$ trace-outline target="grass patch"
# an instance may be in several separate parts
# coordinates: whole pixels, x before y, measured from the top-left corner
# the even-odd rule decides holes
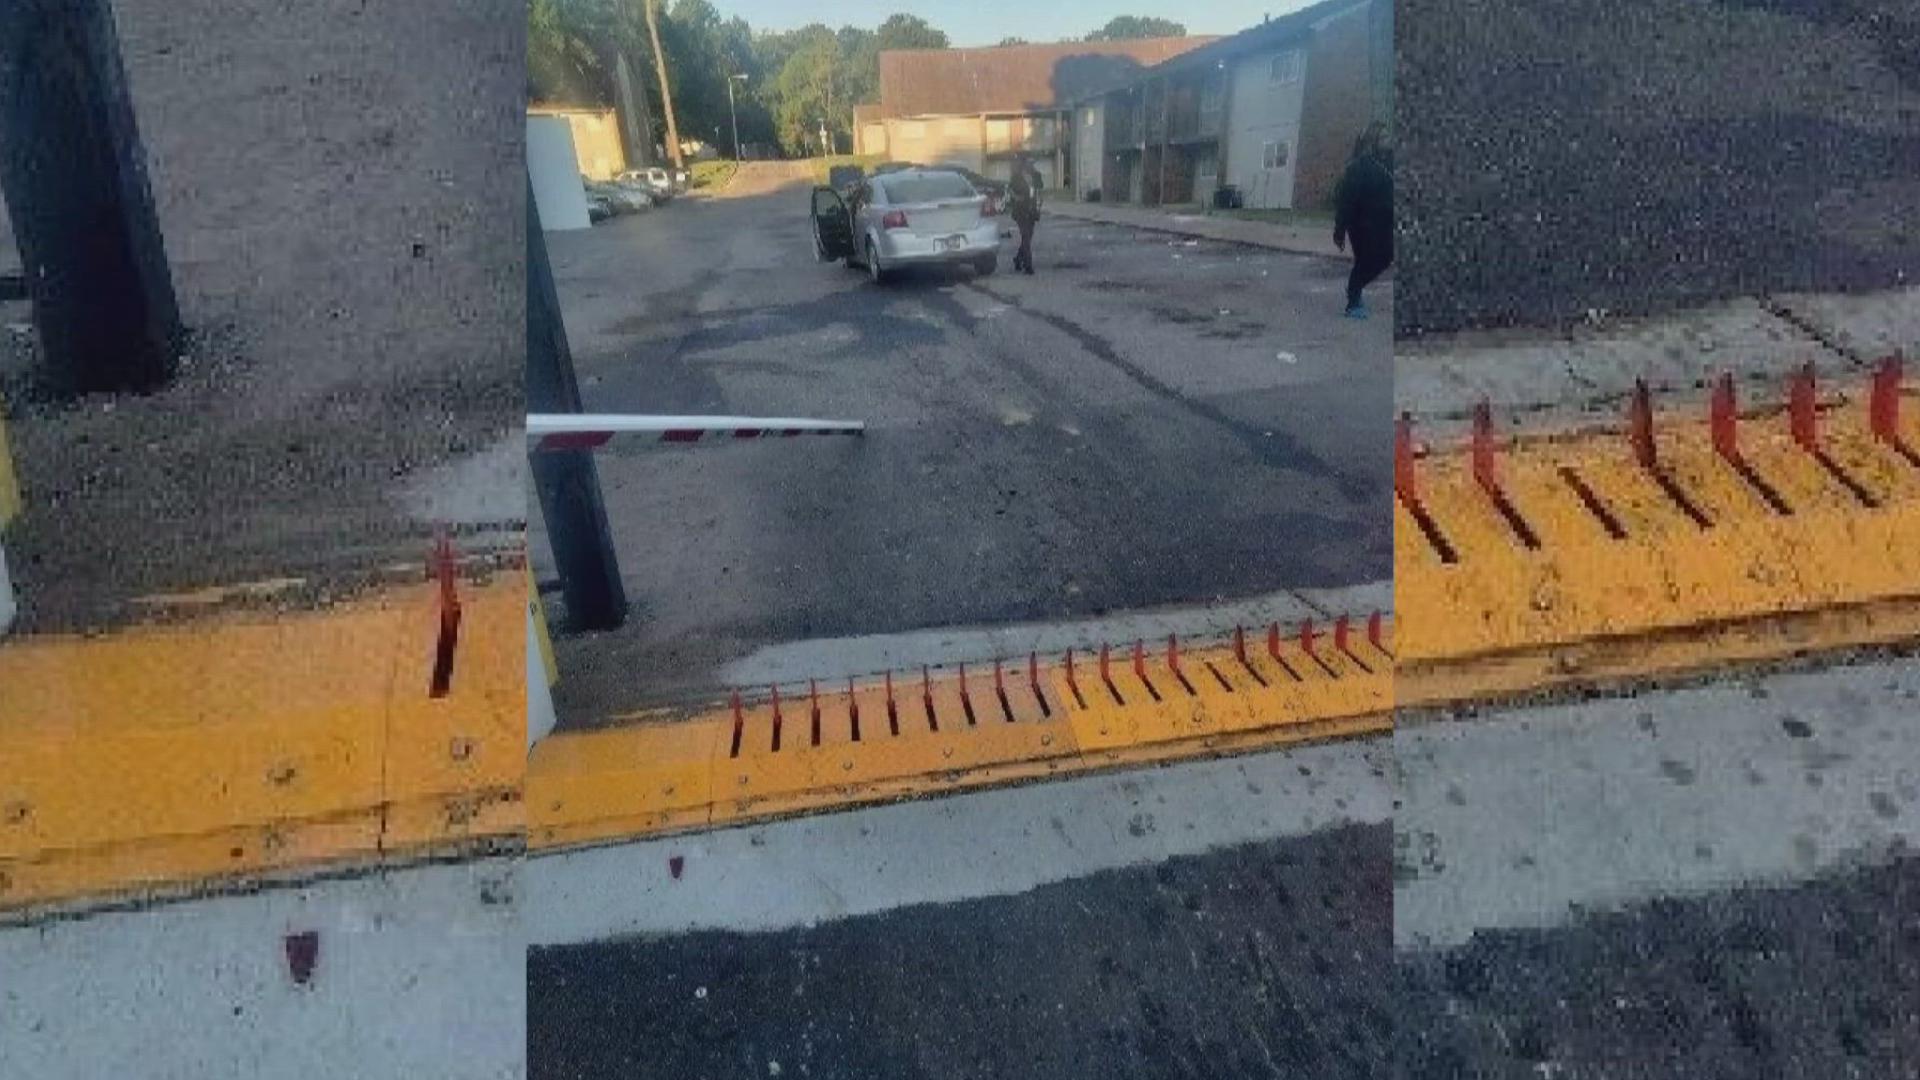
[[[725,159],[716,159],[692,163],[689,175],[689,185],[691,189],[721,188],[731,181],[738,169],[738,162]]]

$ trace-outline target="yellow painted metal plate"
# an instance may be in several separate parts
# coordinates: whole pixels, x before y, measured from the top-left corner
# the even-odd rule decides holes
[[[0,909],[459,844],[481,838],[516,837],[525,825],[518,794],[524,769],[525,582],[518,573],[461,587],[463,613],[449,693],[428,697],[440,615],[436,589],[409,586],[318,611],[279,614],[239,613],[88,637],[25,636],[0,645]]]
[[[1143,681],[1128,652],[1111,657],[1108,687],[1094,658],[1077,654],[1070,674],[1063,658],[1006,665],[997,688],[992,666],[968,667],[964,683],[957,669],[895,677],[890,698],[884,680],[819,688],[817,701],[806,688],[782,688],[777,723],[770,693],[734,709],[727,705],[682,718],[645,718],[620,728],[551,736],[533,749],[526,782],[530,848],[541,849],[630,838],[1085,771],[1127,763],[1225,753],[1388,730],[1391,721],[1392,622],[1386,618],[1378,648],[1357,624],[1343,656],[1323,627],[1310,657],[1295,639],[1281,642],[1277,661],[1250,637],[1244,663],[1227,643],[1182,652],[1171,662],[1163,646],[1142,656]]]
[[[1408,707],[1509,695],[1587,679],[1650,675],[1843,647],[1914,640],[1920,606],[1920,467],[1866,431],[1863,404],[1842,397],[1819,412],[1827,463],[1792,441],[1784,411],[1750,417],[1737,428],[1743,468],[1714,451],[1706,422],[1664,416],[1656,426],[1661,478],[1634,460],[1624,434],[1603,432],[1518,440],[1499,454],[1500,492],[1538,540],[1531,548],[1472,476],[1465,446],[1435,453],[1416,465],[1424,508],[1459,553],[1457,562],[1442,563],[1403,507],[1397,520],[1413,535],[1396,541],[1395,606],[1403,622],[1396,697]]]

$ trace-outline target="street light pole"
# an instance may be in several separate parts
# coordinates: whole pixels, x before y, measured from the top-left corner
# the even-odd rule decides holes
[[[744,74],[736,74],[729,76],[727,83],[729,98],[729,108],[732,127],[735,154],[734,158],[737,163],[741,160],[741,153],[734,93],[734,84],[736,80],[744,82],[748,77]]]

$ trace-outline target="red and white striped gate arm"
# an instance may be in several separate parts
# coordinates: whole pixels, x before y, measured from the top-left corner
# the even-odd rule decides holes
[[[804,435],[863,435],[866,427],[863,421],[715,416],[663,416],[596,414],[530,414],[527,419],[527,435],[534,452],[599,448],[617,436],[635,436],[665,442],[696,442],[706,437],[743,439],[789,437]]]

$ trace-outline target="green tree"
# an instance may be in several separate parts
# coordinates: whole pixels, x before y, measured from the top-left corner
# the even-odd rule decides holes
[[[789,153],[800,155],[820,152],[816,133],[824,120],[832,137],[847,130],[839,122],[842,112],[851,113],[846,99],[844,61],[839,37],[823,24],[813,24],[794,32],[799,39],[774,78],[775,118],[780,143]]]
[[[1009,46],[1025,45],[1030,43],[1026,39],[1015,36],[1010,36],[1000,40],[997,45],[1002,47]]]
[[[1180,37],[1186,35],[1186,28],[1183,24],[1170,20],[1152,17],[1132,16],[1116,16],[1101,28],[1086,34],[1086,41],[1108,41],[1129,40],[1164,37]]]
[[[920,17],[906,14],[894,14],[881,23],[874,33],[879,50],[928,49],[945,49],[950,47],[950,41],[945,33],[933,27]]]

